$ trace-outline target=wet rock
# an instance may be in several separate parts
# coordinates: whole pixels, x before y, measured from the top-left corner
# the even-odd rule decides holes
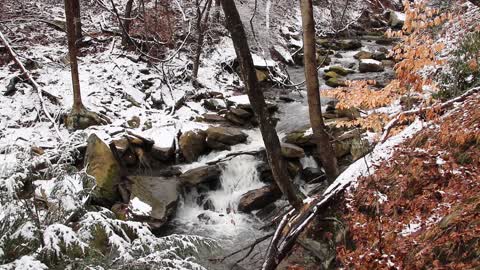
[[[198,220],[206,223],[207,225],[211,219],[211,218],[207,213],[203,213],[201,214],[200,214],[197,216]]]
[[[238,129],[234,128],[222,127],[209,127],[206,131],[206,136],[208,141],[213,142],[219,142],[228,145],[233,145],[245,142],[248,136],[248,135],[244,133]]]
[[[374,54],[370,52],[365,51],[361,51],[354,55],[355,60],[356,59],[372,59],[372,58]]]
[[[136,221],[147,222],[152,228],[159,228],[169,220],[175,213],[179,198],[179,189],[178,182],[174,180],[157,177],[137,176],[129,177],[133,182],[130,199],[129,206],[130,213],[132,213]]]
[[[95,134],[91,134],[87,141],[87,148],[85,156],[85,165],[87,174],[93,176],[95,179],[96,187],[94,193],[95,198],[99,200],[104,204],[110,206],[115,202],[121,200],[120,195],[117,191],[117,187],[120,181],[120,166],[114,157],[109,147],[99,138]]]
[[[355,73],[355,71],[350,69],[347,69],[341,66],[332,66],[326,71],[332,71],[338,74],[338,75],[345,76],[350,74]]]
[[[387,56],[385,52],[377,51],[375,51],[372,56],[371,58],[373,58],[375,60],[379,61],[386,60],[387,58]]]
[[[326,81],[327,80],[331,78],[337,78],[342,76],[338,74],[333,71],[329,71],[327,72],[323,75],[323,77]]]
[[[173,141],[171,147],[161,147],[157,145],[154,145],[150,151],[150,155],[155,159],[159,161],[167,162],[171,162],[175,160],[175,144]]]
[[[179,143],[179,147],[181,152],[184,157],[188,162],[192,162],[197,160],[199,156],[207,152],[208,148],[206,142],[207,132],[200,130],[191,130],[193,131],[188,131],[184,133],[180,136]]]
[[[301,162],[298,160],[289,160],[287,163],[287,169],[289,173],[289,175],[293,178],[300,174],[303,169]]]
[[[284,142],[296,145],[301,147],[314,146],[315,144],[313,139],[313,135],[309,129],[311,127],[304,127],[306,128],[299,129],[291,132],[286,135],[283,139]]]
[[[254,115],[248,111],[245,110],[240,108],[233,108],[229,110],[232,113],[236,116],[243,119],[248,119],[252,117]]]
[[[252,190],[242,195],[242,196],[239,202],[238,209],[241,212],[250,212],[254,210],[262,209],[269,204],[277,200],[281,197],[281,193],[277,186],[272,184],[255,190]]]
[[[263,182],[268,183],[273,183],[274,181],[273,177],[272,172],[268,163],[269,162],[262,162],[257,166],[257,170],[260,176],[260,180]]]
[[[359,70],[361,73],[374,72],[380,72],[384,71],[384,68],[381,62],[371,59],[361,59],[359,65]]]
[[[283,143],[282,142],[281,147],[282,156],[286,158],[301,158],[305,157],[305,153],[303,149],[293,144],[287,143]]]
[[[279,210],[275,204],[276,203],[271,203],[269,204],[257,212],[255,215],[262,220],[268,220],[275,215],[275,212]]]
[[[3,95],[6,96],[10,96],[14,95],[17,90],[17,86],[16,88],[17,83],[21,82],[22,81],[20,77],[16,76],[14,76],[14,77],[10,79],[9,83],[6,88],[6,91],[3,92]]]
[[[199,184],[204,183],[216,181],[219,179],[221,172],[220,168],[216,165],[207,165],[189,170],[180,175],[180,183],[190,186],[195,186]]]
[[[215,207],[211,199],[207,199],[203,204],[203,209],[206,210],[215,211]]]
[[[244,119],[239,117],[230,111],[229,111],[225,114],[225,118],[230,122],[235,125],[239,126],[243,126],[247,124],[247,121]]]
[[[345,81],[337,78],[330,78],[325,82],[327,86],[334,87],[332,88],[339,87],[345,87],[347,85]]]
[[[399,40],[400,39],[398,39],[383,37],[384,38],[380,38],[375,41],[376,44],[383,45],[391,45]]]

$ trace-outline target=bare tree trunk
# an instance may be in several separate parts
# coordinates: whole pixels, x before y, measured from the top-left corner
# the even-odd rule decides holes
[[[200,11],[200,6],[197,6],[197,25],[198,35],[196,47],[196,52],[192,73],[192,78],[194,85],[196,84],[200,62],[200,60],[203,44],[205,32],[207,30],[207,26],[209,17],[210,7],[211,9],[212,0],[207,0],[207,1],[203,10],[204,11]],[[203,24],[202,22],[202,18],[204,19]],[[198,0],[197,3],[199,5]]]
[[[65,0],[65,7],[67,35],[69,55],[70,61],[74,100],[73,105],[73,110],[79,111],[84,108],[81,97],[79,78],[78,72],[77,55],[76,39],[77,33],[77,13],[78,15],[77,9],[79,6],[78,0]]]
[[[279,140],[273,124],[269,116],[264,98],[263,93],[259,87],[245,31],[239,14],[235,4],[234,0],[222,0],[221,3],[226,19],[226,25],[232,37],[237,57],[240,64],[241,73],[253,111],[258,119],[269,162],[275,181],[282,192],[287,198],[291,205],[299,210],[303,204],[302,199],[303,196],[292,182],[288,174],[286,165],[281,153],[281,149]]]
[[[65,6],[66,22],[68,46],[70,61],[73,90],[73,104],[71,112],[66,117],[64,120],[66,127],[71,130],[84,129],[92,125],[105,124],[111,121],[103,115],[88,111],[84,106],[82,102],[79,79],[78,65],[77,60],[77,54],[76,37],[78,32],[76,31],[77,21],[75,16],[78,14],[75,7],[79,8],[78,1],[80,0],[65,0]]]
[[[315,25],[312,7],[312,0],[301,0],[301,11],[303,28],[304,58],[305,74],[309,109],[310,121],[317,146],[319,157],[330,181],[332,181],[338,176],[339,172],[336,158],[334,150],[330,142],[328,134],[326,133],[322,115],[319,89],[319,85],[316,60]]]
[[[77,1],[73,1],[72,7],[73,11],[74,22],[75,26],[75,33],[76,43],[77,47],[79,45],[78,43],[82,38],[82,30],[81,17],[80,10],[81,12],[80,4],[80,0],[75,0]]]
[[[133,4],[133,0],[128,0],[126,5],[124,17],[125,17],[124,26],[124,30],[122,34],[122,44],[123,46],[127,46],[129,44],[129,40],[128,35],[130,31],[131,19],[131,13]]]

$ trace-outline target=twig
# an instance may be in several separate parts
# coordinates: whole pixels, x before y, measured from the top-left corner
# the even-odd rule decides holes
[[[250,248],[249,252],[243,257],[239,260],[234,263],[237,264],[242,261],[250,255],[256,245],[260,243],[273,236],[274,234],[275,233],[271,233],[257,239],[252,243],[242,248],[227,255],[220,259],[217,259],[221,262],[225,261],[226,259],[235,255],[241,252]]]

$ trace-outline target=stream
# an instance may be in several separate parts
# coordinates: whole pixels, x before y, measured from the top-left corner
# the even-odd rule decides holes
[[[271,230],[260,230],[265,223],[256,216],[256,210],[250,214],[236,212],[241,195],[251,190],[259,188],[265,185],[261,182],[256,167],[261,162],[257,157],[249,155],[241,155],[224,162],[220,179],[220,185],[216,189],[205,192],[201,192],[195,188],[189,191],[181,201],[174,219],[169,225],[171,233],[192,234],[216,239],[221,247],[221,251],[211,257],[219,258],[250,244],[256,239],[268,234]],[[280,118],[276,128],[281,140],[286,133],[309,125],[308,108],[305,89],[297,91],[274,88],[268,91],[273,91],[273,96],[286,95],[295,100],[289,103],[278,101],[279,111],[275,116]],[[262,264],[265,251],[268,247],[268,240],[258,244],[249,257],[233,268],[232,265],[244,255],[246,251],[231,257],[223,262],[212,262],[205,258],[201,258],[200,263],[208,269],[216,270],[231,269],[258,269]],[[259,149],[263,143],[259,128],[245,131],[249,136],[248,143],[233,146],[231,151],[247,151]],[[345,67],[354,63],[353,69],[358,70],[358,61],[353,57],[359,50],[353,51],[340,51],[341,57],[332,55],[332,65],[341,65]],[[346,76],[348,80],[369,79],[384,80],[392,77],[393,72],[391,68],[386,68],[385,72],[369,73],[356,73]],[[228,153],[228,151],[216,151],[202,157],[194,164],[188,164],[190,168],[201,165],[220,156]],[[303,67],[287,67],[291,80],[295,83],[304,81]],[[366,40],[362,40],[362,50],[374,51],[381,47],[385,47]],[[300,161],[304,167],[317,167],[313,157],[305,157]],[[206,198],[215,210],[204,210],[203,205],[198,205],[199,200],[204,202]],[[328,88],[322,77],[324,68],[320,68],[319,75],[321,89]],[[323,110],[330,99],[322,97]],[[286,205],[285,201],[276,201],[276,205]],[[309,188],[302,186],[304,190]],[[300,178],[295,181],[301,182]]]

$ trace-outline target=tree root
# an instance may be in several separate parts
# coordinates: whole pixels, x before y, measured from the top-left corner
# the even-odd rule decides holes
[[[111,123],[110,119],[104,115],[94,112],[90,111],[83,107],[79,109],[74,108],[65,116],[64,121],[66,127],[70,130],[82,130],[95,125],[103,125]]]

